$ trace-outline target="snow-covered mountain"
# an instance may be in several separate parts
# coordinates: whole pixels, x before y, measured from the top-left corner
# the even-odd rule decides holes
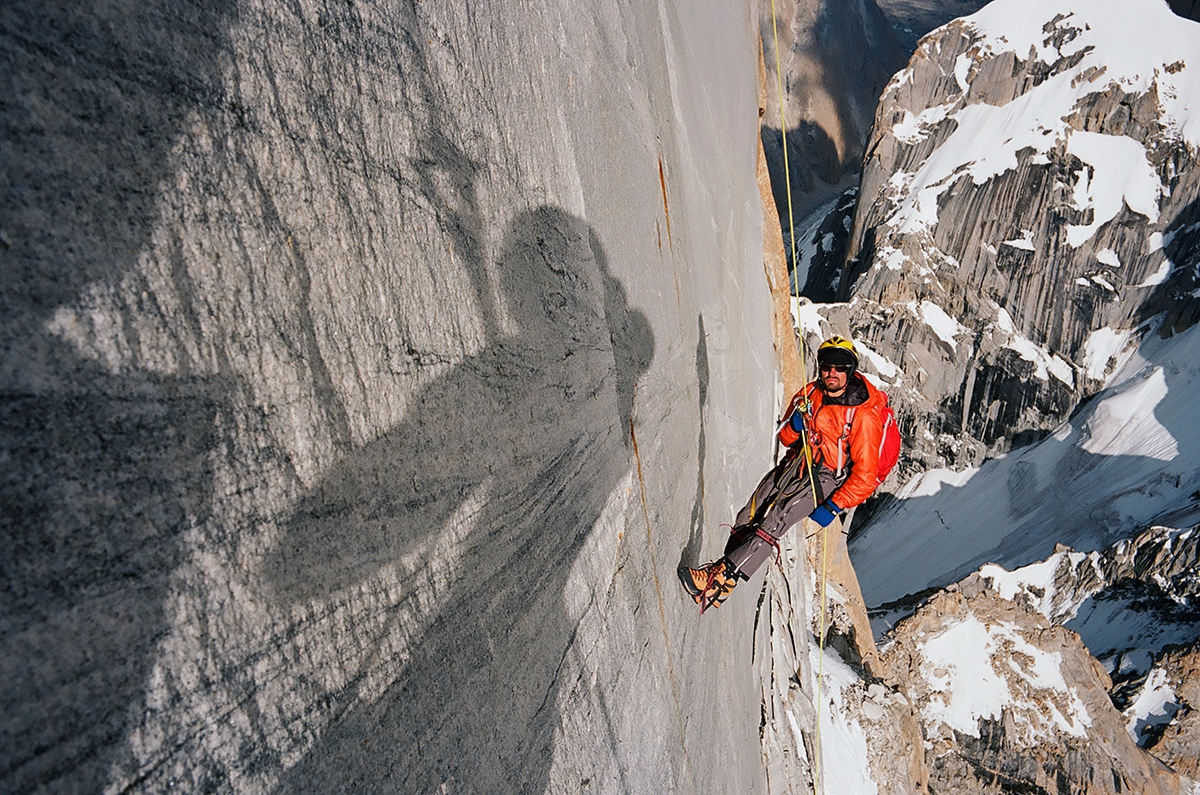
[[[926,465],[971,464],[1052,430],[1084,399],[1098,390],[1119,361],[1119,341],[1147,317],[1166,313],[1168,329],[1184,329],[1197,318],[1195,255],[1200,234],[1200,170],[1200,25],[1177,18],[1161,0],[1058,0],[1050,3],[1002,0],[930,34],[882,95],[868,148],[846,266],[836,286],[840,299],[853,302],[854,333],[907,377],[892,381],[893,397],[909,408],[914,457]]]
[[[1046,559],[1011,571],[989,563],[955,585],[919,599],[900,600],[876,611],[874,621],[885,632],[883,657],[891,680],[899,683],[917,709],[927,739],[926,762],[936,787],[957,792],[980,792],[980,777],[970,770],[989,770],[1007,782],[1007,791],[1057,778],[1088,792],[1120,792],[1105,785],[1110,781],[1134,792],[1174,792],[1196,777],[1197,737],[1200,732],[1200,613],[1197,608],[1200,527],[1183,530],[1155,527],[1101,551],[1079,552],[1061,546]]]
[[[925,739],[925,758],[930,777],[930,791],[958,793],[1074,792],[1099,793],[1191,793],[1194,783],[1139,746],[1109,695],[1111,679],[1074,632],[1055,625],[1044,616],[978,585],[939,593],[894,631],[884,655],[889,677],[898,682],[919,715]]]

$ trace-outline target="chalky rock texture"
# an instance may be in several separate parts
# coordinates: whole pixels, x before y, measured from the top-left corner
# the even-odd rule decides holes
[[[924,729],[931,792],[978,793],[1038,792],[1119,793],[1190,793],[1195,783],[1137,745],[1109,698],[1109,677],[1074,633],[1051,624],[1044,616],[969,582],[932,597],[913,617],[899,624],[883,657],[892,677],[907,684],[906,697],[915,705]]]
[[[1200,198],[1200,122],[1192,99],[1200,92],[1200,25],[1174,16],[1163,0],[1141,0],[1133,5],[1109,2],[998,0],[972,16],[952,22],[923,39],[908,67],[892,78],[879,103],[864,168],[847,263],[837,286],[839,300],[854,301],[855,334],[906,376],[892,394],[907,406],[915,458],[929,465],[965,465],[1045,434],[1099,387],[1116,360],[1108,355],[1107,336],[1165,312],[1168,333],[1196,322],[1200,306],[1196,297]]]
[[[755,582],[701,624],[673,578],[676,566],[718,553],[730,513],[768,465],[777,389],[756,182],[758,22],[745,7],[730,3],[414,2],[229,0],[78,3],[16,0],[0,10],[4,182],[0,183],[0,349],[4,598],[0,611],[1,791],[15,793],[764,792],[758,682],[751,661]]]

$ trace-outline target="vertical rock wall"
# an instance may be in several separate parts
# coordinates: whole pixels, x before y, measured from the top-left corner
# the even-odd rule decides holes
[[[722,3],[408,2],[229,0],[203,2],[10,3],[0,12],[7,96],[0,109],[6,178],[0,190],[4,578],[2,684],[5,792],[757,792],[765,786],[759,743],[759,684],[751,672],[753,598],[738,599],[700,623],[674,581],[674,567],[716,553],[722,523],[768,462],[776,387],[759,202],[755,199],[757,21],[746,7]]]

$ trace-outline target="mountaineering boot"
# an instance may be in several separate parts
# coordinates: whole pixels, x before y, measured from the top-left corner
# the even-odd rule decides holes
[[[678,575],[685,590],[694,601],[699,602],[703,594],[710,584],[710,572],[720,565],[720,561],[714,561],[697,568],[682,566],[678,568]]]
[[[710,606],[719,606],[728,596],[735,586],[738,578],[738,572],[727,559],[723,558],[698,568],[680,567],[678,572],[681,583],[687,592],[701,607],[701,613]]]

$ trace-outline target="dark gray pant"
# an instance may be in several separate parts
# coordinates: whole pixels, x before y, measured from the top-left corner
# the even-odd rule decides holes
[[[725,549],[725,556],[745,578],[751,577],[773,552],[773,544],[755,534],[755,528],[760,529],[775,539],[781,538],[792,526],[800,522],[816,507],[802,450],[789,449],[782,460],[761,481],[745,506],[739,513]],[[817,465],[817,503],[821,501],[837,487],[839,480],[834,473]]]

